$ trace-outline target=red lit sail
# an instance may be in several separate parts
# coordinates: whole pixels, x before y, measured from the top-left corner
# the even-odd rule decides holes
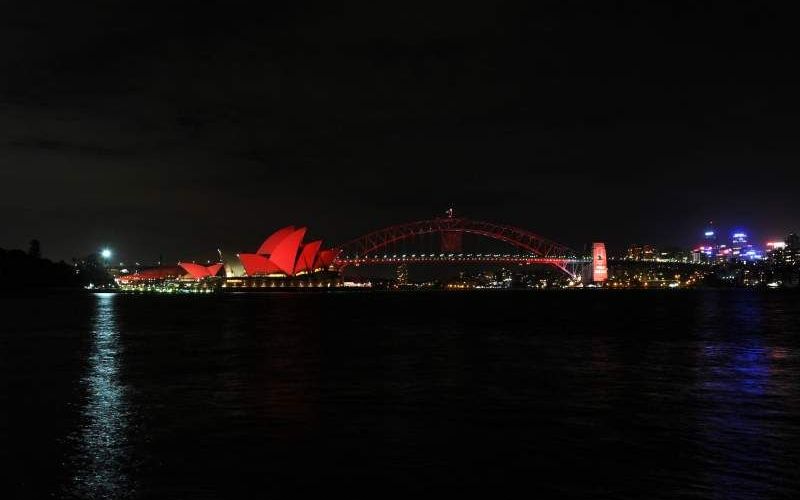
[[[167,266],[141,270],[133,274],[120,276],[119,281],[126,283],[133,283],[139,281],[161,280],[168,279],[173,279],[178,277],[186,271],[181,267],[177,267]]]
[[[188,277],[195,279],[200,279],[209,276],[209,270],[204,266],[192,263],[179,263],[179,265],[182,269],[186,271]]]
[[[206,277],[216,276],[220,269],[222,268],[222,264],[215,264],[208,266],[204,266],[192,263],[179,263],[180,268],[186,271],[186,276],[195,279],[200,279]]]
[[[287,275],[293,275],[295,263],[297,259],[298,250],[306,232],[306,228],[301,228],[294,231],[289,235],[283,238],[274,249],[269,260]]]
[[[276,231],[267,238],[256,253],[262,255],[268,255],[272,254],[279,243],[285,238],[295,231],[295,227],[291,225]]]
[[[294,274],[302,271],[313,272],[316,257],[322,244],[322,240],[317,240],[304,245],[295,265]]]
[[[267,258],[261,255],[253,254],[240,254],[239,258],[244,268],[246,273],[250,276],[270,274],[280,272],[279,268],[275,265]]]
[[[216,276],[219,272],[220,270],[223,266],[223,264],[219,263],[218,263],[206,267],[209,276]]]

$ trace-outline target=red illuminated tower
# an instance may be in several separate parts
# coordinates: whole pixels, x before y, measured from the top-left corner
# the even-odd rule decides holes
[[[601,242],[593,243],[592,260],[593,258],[592,267],[592,281],[595,283],[601,283],[607,281],[608,277],[608,270],[605,244]]]

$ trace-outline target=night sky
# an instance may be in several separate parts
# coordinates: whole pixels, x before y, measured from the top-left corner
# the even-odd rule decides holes
[[[800,109],[797,105],[796,17],[759,2],[485,2],[481,5],[432,2],[297,3],[193,2],[53,1],[17,0],[0,3],[0,248],[26,248],[30,239],[39,238],[46,257],[70,259],[110,244],[124,260],[212,258],[217,247],[252,252],[272,229],[288,224],[309,225],[311,234],[334,244],[387,225],[440,215],[450,206],[468,217],[522,226],[575,248],[599,239],[618,249],[632,242],[693,245],[711,218],[723,229],[745,228],[760,242],[800,229]]]

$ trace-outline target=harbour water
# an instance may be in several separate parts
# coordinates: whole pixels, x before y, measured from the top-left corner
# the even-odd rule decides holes
[[[59,293],[3,296],[0,301],[0,454],[3,498],[252,498],[271,493],[337,492],[383,496],[400,493],[525,491],[527,496],[610,498],[792,498],[800,494],[800,295],[783,291],[582,291],[344,293],[182,296]]]

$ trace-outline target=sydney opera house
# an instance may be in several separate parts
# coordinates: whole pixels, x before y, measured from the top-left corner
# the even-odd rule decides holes
[[[132,287],[156,283],[171,283],[189,285],[201,285],[205,288],[220,288],[234,291],[276,287],[325,287],[336,286],[340,283],[339,274],[334,264],[338,251],[334,249],[323,249],[321,240],[303,242],[308,228],[288,226],[275,231],[264,241],[255,253],[230,254],[220,251],[220,262],[207,266],[194,263],[179,262],[177,266],[163,266],[118,276],[117,281],[122,287]]]

